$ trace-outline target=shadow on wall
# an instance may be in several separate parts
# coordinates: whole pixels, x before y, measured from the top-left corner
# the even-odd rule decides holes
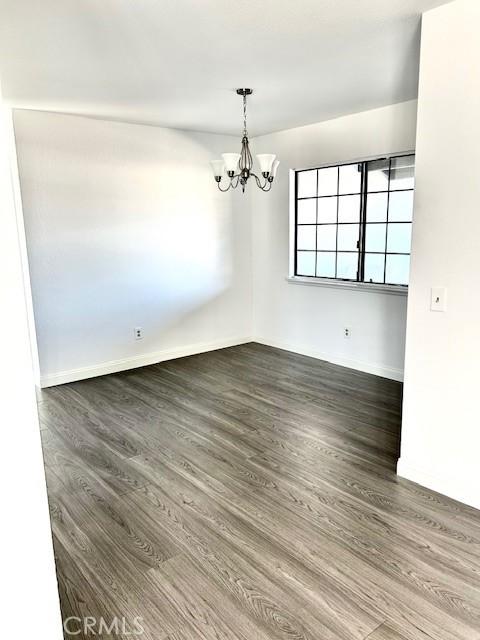
[[[204,341],[209,330],[208,306],[212,304],[218,316],[219,301],[235,284],[232,263],[239,251],[231,196],[217,191],[210,174],[209,161],[226,143],[223,137],[46,113],[22,111],[15,114],[18,155],[41,372],[45,374],[136,355],[139,347],[132,338],[134,326],[147,328],[148,347],[151,351],[175,347],[163,342],[164,335],[177,325],[183,329],[181,339],[188,344]],[[222,314],[228,320],[230,311],[227,307]]]

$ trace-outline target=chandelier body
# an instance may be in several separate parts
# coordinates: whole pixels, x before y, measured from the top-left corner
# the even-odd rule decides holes
[[[223,160],[219,160],[211,161],[212,168],[214,173],[215,180],[220,191],[224,192],[241,186],[243,193],[250,178],[254,178],[258,188],[265,192],[270,191],[279,165],[279,161],[275,159],[275,154],[259,154],[256,156],[260,166],[261,178],[253,170],[253,158],[250,150],[247,126],[247,96],[252,94],[252,89],[245,88],[237,89],[237,94],[243,96],[243,121],[244,123],[240,154],[236,153],[226,153],[222,154]],[[228,182],[226,186],[222,186],[222,180],[225,172]]]

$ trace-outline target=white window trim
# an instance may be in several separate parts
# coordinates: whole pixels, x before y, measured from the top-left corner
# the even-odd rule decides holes
[[[408,296],[408,287],[401,285],[389,285],[377,283],[370,283],[338,280],[304,276],[289,275],[286,279],[288,283],[310,286],[317,286],[340,289],[362,291],[366,291],[372,293],[378,293],[401,296]]]
[[[341,289],[383,293],[393,295],[408,296],[408,286],[398,285],[387,285],[379,283],[370,283],[338,280],[334,279],[300,276],[295,275],[294,269],[295,259],[294,255],[295,251],[295,172],[309,167],[303,168],[291,168],[289,171],[289,264],[287,282],[291,284],[337,288]],[[337,164],[346,164],[358,162],[364,162],[376,159],[380,157],[388,158],[403,155],[415,154],[415,149],[386,154],[380,154],[373,156],[355,160],[343,161],[338,161]],[[314,168],[330,167],[333,163],[325,163]]]

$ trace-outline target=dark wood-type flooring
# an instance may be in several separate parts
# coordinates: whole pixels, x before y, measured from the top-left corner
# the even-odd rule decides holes
[[[245,345],[52,388],[39,393],[39,405],[61,605],[63,617],[126,618],[125,633],[114,637],[128,638],[136,616],[143,618],[143,640],[473,640],[480,639],[480,513],[395,476],[398,453],[401,397],[401,384],[250,342]]]

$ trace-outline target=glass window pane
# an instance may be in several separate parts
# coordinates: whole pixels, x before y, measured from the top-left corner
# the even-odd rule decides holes
[[[337,197],[325,197],[318,199],[318,223],[336,223],[337,219]]]
[[[387,252],[396,253],[410,253],[411,243],[411,233],[412,225],[409,223],[388,223],[387,246]]]
[[[359,222],[360,218],[360,195],[353,195],[351,196],[343,196],[339,198],[338,222]]]
[[[357,251],[357,244],[359,240],[359,224],[343,224],[338,226],[338,240],[337,251]]]
[[[344,279],[355,280],[357,279],[358,260],[358,253],[337,253],[337,273],[336,277]]]
[[[386,238],[386,224],[366,224],[366,241],[365,245],[368,252],[385,252]]]
[[[335,253],[329,252],[317,252],[317,266],[316,273],[317,277],[326,277],[335,278]]]
[[[352,164],[348,165],[340,166],[339,171],[339,194],[355,194],[361,192],[361,164]]]
[[[364,281],[369,282],[384,283],[384,272],[385,256],[380,254],[368,254],[368,252],[365,256],[365,264]]]
[[[312,223],[315,224],[316,220],[316,199],[310,199],[306,200],[298,200],[297,207],[297,218],[298,224],[308,224]]]
[[[338,167],[327,168],[318,170],[318,196],[333,195],[337,195],[338,181]]]
[[[388,191],[389,164],[389,160],[376,160],[367,163],[367,181],[368,192],[383,191]]]
[[[314,197],[318,194],[316,193],[317,187],[317,172],[315,169],[310,171],[302,171],[297,173],[297,197],[301,198],[304,197]]]
[[[316,226],[314,225],[309,225],[305,226],[297,226],[297,249],[301,250],[301,249],[305,250],[306,249],[315,250],[316,246],[315,242],[316,238],[315,236]]]
[[[414,168],[415,156],[413,155],[400,157],[394,158],[393,157],[391,162],[390,185],[390,190],[407,189],[414,189]]]
[[[337,225],[322,225],[317,227],[317,250],[336,250],[336,237]]]
[[[388,193],[379,193],[377,194],[369,194],[367,197],[367,209],[366,216],[367,222],[382,222],[387,220]]]
[[[362,167],[367,171],[366,217],[365,236],[364,278],[366,282],[408,284],[414,195],[414,181],[415,155],[406,156],[303,171],[297,172],[297,275],[357,280],[359,254],[358,246],[363,208],[362,193]]]
[[[311,276],[315,276],[315,252],[311,252],[297,251],[297,275]]]
[[[410,256],[398,255],[387,255],[385,282],[389,284],[399,284],[408,285],[409,276]]]
[[[389,221],[412,221],[413,213],[413,203],[414,191],[401,191],[399,192],[394,192],[390,193],[389,200],[388,215]]]

